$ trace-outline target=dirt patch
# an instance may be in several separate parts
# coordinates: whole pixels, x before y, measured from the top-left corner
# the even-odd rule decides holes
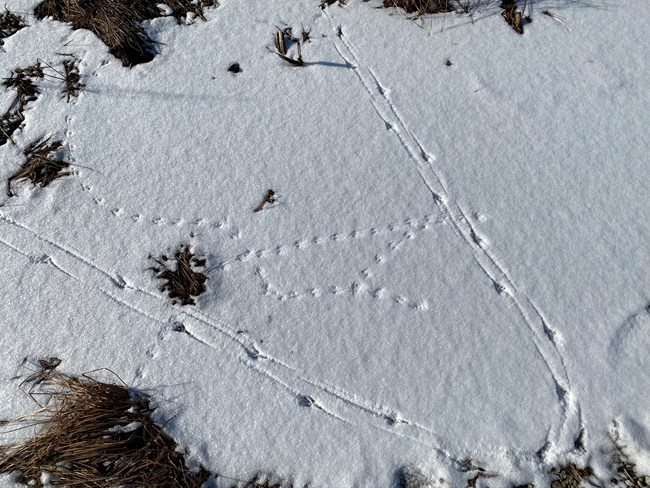
[[[206,284],[208,277],[197,270],[206,266],[206,259],[197,257],[190,249],[189,246],[181,246],[176,252],[172,259],[163,254],[160,258],[148,257],[156,262],[158,266],[149,268],[154,271],[156,278],[164,281],[164,284],[160,287],[160,291],[167,292],[168,296],[172,299],[172,304],[176,304],[178,300],[183,305],[194,305],[195,301],[193,297],[197,297],[206,291]]]
[[[38,186],[42,187],[46,187],[53,181],[57,179],[72,174],[66,169],[71,165],[64,161],[62,152],[63,142],[58,140],[42,139],[29,145],[23,152],[27,159],[20,169],[8,178],[7,183],[7,194],[10,198],[15,195],[12,190],[12,183],[16,181],[30,181],[34,187]]]
[[[132,66],[150,61],[156,56],[155,41],[143,30],[142,21],[170,15],[176,18],[179,24],[187,21],[192,17],[197,17],[205,21],[204,8],[217,5],[216,0],[200,0],[192,2],[187,0],[45,0],[35,8],[35,15],[40,19],[50,17],[62,22],[71,23],[74,29],[84,29],[89,30],[99,37],[109,48],[111,54],[122,61],[124,66]],[[165,5],[170,13],[161,10],[157,5]]]
[[[22,17],[7,10],[0,13],[0,47],[4,44],[3,40],[13,35],[21,29],[26,26]]]
[[[89,488],[102,488],[121,486],[200,488],[211,475],[204,469],[193,473],[186,467],[185,456],[176,443],[151,417],[154,410],[147,395],[135,391],[123,385],[97,381],[88,375],[70,376],[57,372],[51,364],[40,364],[41,368],[22,383],[32,385],[28,392],[32,398],[38,398],[39,409],[33,413],[0,422],[0,426],[11,429],[38,427],[34,436],[22,442],[0,447],[0,473],[17,475],[14,480],[23,485],[43,487],[43,475],[48,479],[48,486],[60,487],[81,486]]]

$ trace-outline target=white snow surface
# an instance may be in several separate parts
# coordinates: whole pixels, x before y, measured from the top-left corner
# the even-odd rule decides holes
[[[548,466],[573,460],[600,466],[599,454],[615,428],[642,461],[650,450],[650,134],[649,3],[645,0],[538,0],[522,37],[502,20],[497,2],[483,7],[473,16],[450,14],[414,20],[373,0],[319,8],[318,0],[223,1],[202,20],[183,27],[167,17],[148,22],[145,28],[160,44],[154,61],[127,69],[90,32],[27,15],[28,26],[6,40],[0,56],[1,77],[38,59],[57,64],[65,53],[77,55],[86,88],[70,104],[60,98],[60,85],[51,80],[41,83],[43,94],[25,113],[25,126],[0,151],[0,175],[4,182],[22,163],[21,148],[44,135],[62,139],[75,173],[42,189],[15,183],[18,194],[0,208],[0,348],[0,418],[16,415],[34,407],[15,379],[23,358],[60,357],[62,370],[73,374],[108,367],[132,387],[151,393],[170,434],[190,451],[190,461],[224,475],[213,486],[227,486],[261,471],[324,487],[396,487],[396,470],[412,463],[449,486],[463,486],[459,462],[468,457],[495,474],[489,486],[547,482]],[[184,242],[208,259],[208,291],[192,306],[172,305],[152,273],[150,255],[171,254]],[[283,25],[311,30],[311,41],[303,45],[304,68],[293,67],[272,53],[274,31]],[[278,192],[278,201],[254,213],[267,188]],[[34,0],[9,0],[10,11],[32,12]],[[573,446],[582,431],[588,455]],[[235,61],[244,71],[235,75],[226,70]],[[176,323],[183,323],[188,334],[173,331]],[[563,21],[541,13],[548,8]]]

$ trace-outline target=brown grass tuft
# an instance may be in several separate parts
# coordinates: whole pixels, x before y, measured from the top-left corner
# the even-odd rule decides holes
[[[22,442],[5,446],[0,449],[0,474],[18,473],[17,482],[42,488],[42,475],[49,477],[49,486],[60,487],[106,488],[120,486],[149,487],[200,488],[211,475],[204,469],[193,473],[186,467],[184,454],[179,451],[176,442],[150,418],[153,411],[148,397],[125,386],[97,381],[88,376],[69,376],[43,367],[29,392],[32,397],[46,398],[37,412],[0,423],[13,428],[38,427],[34,436]]]
[[[551,488],[580,488],[583,480],[587,480],[594,475],[593,469],[588,466],[584,468],[578,468],[576,464],[572,463],[567,464],[567,465],[551,469],[551,474],[554,478],[551,484]]]
[[[33,186],[47,187],[53,180],[72,174],[65,169],[71,165],[60,159],[60,151],[63,146],[62,141],[56,141],[50,142],[50,138],[37,141],[29,145],[24,151],[27,160],[18,171],[8,178],[7,183],[7,194],[9,197],[14,196],[11,187],[13,181],[29,180]]]
[[[22,17],[9,11],[5,9],[5,11],[0,13],[0,46],[4,45],[3,44],[3,40],[13,35],[25,26],[24,22]]]
[[[300,488],[291,481],[285,481],[277,478],[277,476],[261,473],[256,473],[251,479],[241,484],[232,485],[231,488]],[[308,488],[309,484],[305,484],[302,488]]]
[[[383,5],[386,8],[399,8],[409,13],[415,13],[417,18],[418,17],[428,14],[434,14],[438,13],[451,12],[455,10],[454,2],[451,0],[384,0]]]
[[[199,0],[194,2],[186,0],[45,0],[35,8],[36,18],[52,17],[56,20],[71,23],[74,29],[87,29],[99,37],[109,48],[112,55],[121,60],[124,66],[130,66],[151,61],[155,55],[155,41],[143,30],[142,21],[164,16],[157,4],[165,4],[172,9],[172,14],[180,24],[192,14],[205,21],[204,8],[216,5],[216,0]]]
[[[194,297],[198,296],[206,291],[206,282],[209,278],[204,274],[193,269],[206,267],[206,259],[197,257],[190,249],[189,246],[181,246],[175,254],[171,264],[169,256],[163,255],[159,258],[149,257],[155,261],[158,265],[149,269],[154,271],[157,278],[166,282],[160,287],[160,291],[167,292],[169,296],[172,300],[172,304],[176,304],[178,299],[182,305],[195,305]]]
[[[22,126],[24,119],[24,112],[28,104],[37,100],[40,92],[34,80],[44,78],[44,73],[40,63],[24,68],[18,68],[11,72],[10,76],[3,79],[2,85],[7,88],[14,89],[16,94],[9,108],[0,118],[0,147],[9,141],[13,142],[11,138],[14,132]]]
[[[503,0],[501,4],[501,8],[503,9],[502,16],[509,25],[519,34],[524,34],[522,12],[518,9],[517,0]]]

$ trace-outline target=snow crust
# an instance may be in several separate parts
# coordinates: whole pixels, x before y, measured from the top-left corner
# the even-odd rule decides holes
[[[266,470],[315,486],[393,486],[397,469],[412,463],[453,486],[460,486],[459,462],[468,457],[498,475],[489,486],[546,481],[548,465],[587,458],[574,445],[583,430],[588,453],[606,445],[614,424],[643,460],[650,449],[648,395],[650,388],[650,243],[648,3],[641,0],[539,1],[522,37],[507,27],[494,4],[469,17],[451,14],[413,21],[369,1],[320,9],[313,0],[225,1],[207,13],[208,21],[178,27],[173,19],[157,19],[146,25],[161,50],[153,61],[127,70],[92,33],[27,16],[29,26],[6,40],[0,59],[2,75],[40,59],[54,64],[64,52],[79,57],[85,90],[67,105],[54,82],[42,83],[43,94],[26,112],[25,128],[0,150],[3,180],[21,164],[20,148],[46,134],[64,139],[76,174],[38,190],[26,186],[0,210],[1,316],[0,415],[16,415],[32,405],[13,379],[23,358],[58,356],[69,373],[109,368],[132,386],[152,393],[172,435],[190,450],[192,460],[235,480]],[[209,290],[194,307],[174,306],[158,289],[148,256],[173,252],[183,242],[208,259]],[[303,44],[304,68],[294,68],[272,53],[274,31],[285,25],[310,29],[311,42]],[[278,201],[253,214],[268,188],[278,193]],[[30,0],[12,0],[11,10],[29,12],[36,3]],[[226,71],[236,61],[243,69],[238,75]],[[541,13],[551,8],[565,23]],[[188,334],[173,330],[181,322]]]

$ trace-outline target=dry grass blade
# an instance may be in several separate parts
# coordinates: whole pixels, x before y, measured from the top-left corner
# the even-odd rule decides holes
[[[24,22],[22,17],[7,10],[3,11],[5,12],[0,13],[0,46],[4,45],[3,44],[3,40],[13,35],[25,26]]]
[[[275,34],[274,41],[276,49],[276,54],[285,61],[295,66],[305,66],[302,58],[301,41],[293,36],[291,27],[288,27],[284,29],[278,29]],[[297,56],[295,59],[287,55],[289,43],[297,45]]]
[[[176,442],[150,418],[153,411],[147,396],[134,392],[125,386],[97,381],[87,376],[72,377],[50,370],[37,387],[39,392],[47,396],[46,406],[30,416],[14,419],[11,423],[39,421],[40,429],[33,437],[23,442],[3,447],[0,451],[0,473],[19,473],[18,482],[26,485],[42,487],[41,477],[46,472],[50,478],[49,486],[103,488],[122,486],[200,488],[211,475],[205,469],[193,473],[186,467],[184,454],[179,451]]]
[[[159,258],[149,257],[159,265],[151,268],[156,274],[156,277],[166,282],[160,287],[160,291],[167,292],[172,301],[175,305],[178,299],[182,305],[195,305],[194,297],[198,296],[206,291],[207,276],[204,274],[193,269],[206,267],[206,259],[195,256],[188,246],[181,246],[175,254],[172,264],[168,256],[163,255]]]
[[[62,141],[56,141],[50,142],[50,138],[31,143],[24,151],[27,160],[18,171],[8,178],[7,183],[7,196],[15,196],[11,189],[13,181],[29,180],[34,186],[47,187],[53,180],[72,174],[65,169],[71,165],[63,160],[57,158],[63,145]]]

